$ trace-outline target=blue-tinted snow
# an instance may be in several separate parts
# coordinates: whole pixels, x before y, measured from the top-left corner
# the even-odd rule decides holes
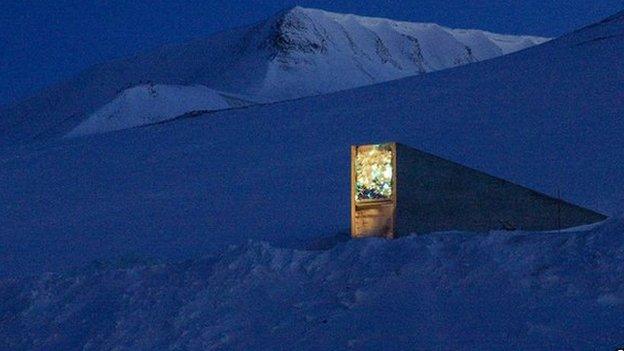
[[[97,259],[124,256],[187,258],[219,250],[227,243],[240,243],[248,239],[263,240],[279,246],[291,246],[299,240],[348,232],[349,222],[349,144],[396,140],[556,196],[559,191],[565,199],[611,214],[621,211],[624,198],[624,118],[624,39],[621,35],[624,25],[618,18],[558,40],[509,56],[448,71],[322,96],[216,113],[160,125],[97,136],[4,149],[0,154],[0,274],[56,270]]]
[[[263,242],[251,241],[199,259],[176,263],[140,262],[99,262],[71,273],[42,275],[30,278],[0,280],[0,349],[9,350],[420,350],[616,350],[624,341],[624,220],[615,218],[591,229],[567,233],[495,232],[489,234],[456,232],[407,237],[392,241],[381,239],[353,240],[323,251],[280,249]]]
[[[0,146],[45,140],[62,136],[79,126],[76,134],[99,132],[133,126],[140,122],[168,119],[173,109],[191,113],[201,100],[202,110],[223,109],[222,101],[214,93],[195,87],[200,85],[236,96],[242,95],[248,101],[277,101],[338,91],[484,60],[520,50],[544,42],[547,38],[503,35],[475,30],[456,30],[433,24],[413,23],[332,13],[318,10],[295,7],[254,25],[225,31],[208,37],[181,44],[164,46],[151,52],[98,65],[65,82],[55,85],[28,99],[0,111]],[[168,97],[178,96],[180,101],[167,106],[156,106],[161,99],[142,98],[140,102],[133,99],[141,96],[146,84],[175,85],[179,87],[158,90]]]

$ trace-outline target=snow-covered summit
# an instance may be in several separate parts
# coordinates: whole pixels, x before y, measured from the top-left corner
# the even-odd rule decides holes
[[[502,35],[478,30],[452,29],[431,23],[415,23],[333,13],[321,10],[296,7],[278,15],[264,23],[261,32],[266,33],[265,47],[271,54],[266,76],[260,89],[253,93],[270,100],[277,100],[340,90],[448,68],[488,59],[510,53],[545,42],[549,39],[539,37]]]
[[[544,42],[546,38],[502,35],[476,30],[454,30],[434,24],[401,22],[387,19],[370,18],[295,7],[254,25],[221,32],[208,37],[182,44],[165,46],[144,54],[95,66],[70,80],[50,88],[20,103],[0,111],[0,145],[46,140],[66,134],[85,121],[94,118],[94,114],[118,98],[124,91],[147,84],[185,86],[199,85],[228,94],[245,96],[247,101],[269,102],[327,93],[372,84],[488,59]],[[118,115],[115,119],[130,126],[134,117]],[[147,119],[157,118],[158,110]]]
[[[433,23],[421,23],[391,20],[393,19],[360,16],[356,15],[335,13],[317,9],[304,8],[298,6],[289,10],[282,12],[267,23],[277,23],[280,35],[287,36],[295,32],[294,36],[309,32],[322,32],[326,35],[334,35],[339,34],[329,29],[337,29],[345,35],[361,30],[370,31],[380,35],[385,31],[395,32],[406,35],[417,34],[425,36],[433,31],[446,32],[465,45],[473,45],[480,39],[484,38],[492,42],[492,46],[497,46],[498,54],[507,54],[527,48],[531,46],[543,43],[549,39],[544,37],[521,35],[507,35],[472,29],[453,29]],[[331,22],[340,27],[331,28]]]

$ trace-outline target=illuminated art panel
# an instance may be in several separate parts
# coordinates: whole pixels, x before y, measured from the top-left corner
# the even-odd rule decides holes
[[[377,145],[367,145],[357,147],[355,164],[356,182],[356,201],[377,200],[388,200],[392,198],[393,166],[392,144],[379,144]]]

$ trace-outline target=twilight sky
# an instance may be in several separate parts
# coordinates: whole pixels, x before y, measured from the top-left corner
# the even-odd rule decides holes
[[[419,22],[433,22],[450,27],[482,29],[502,33],[556,36],[608,16],[624,9],[624,0],[392,0],[378,1],[372,0],[342,1],[320,0],[299,1],[283,0],[215,0],[193,1],[139,0],[116,1],[112,0],[2,0],[0,4],[0,106],[13,102],[49,85],[69,77],[94,64],[144,51],[166,43],[179,42],[209,35],[217,31],[252,23],[265,18],[282,9],[297,5],[341,12]]]

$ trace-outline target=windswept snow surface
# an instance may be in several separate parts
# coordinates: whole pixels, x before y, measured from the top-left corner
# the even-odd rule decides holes
[[[95,112],[70,132],[68,136],[80,136],[130,128],[165,121],[195,111],[205,111],[225,109],[231,107],[226,99],[217,92],[202,86],[143,85],[125,90],[118,97]]]
[[[277,248],[263,242],[252,241],[200,259],[174,263],[138,262],[98,262],[69,274],[45,274],[34,278],[0,280],[0,350],[402,350],[616,350],[624,345],[624,220],[609,220],[593,229],[571,233],[493,232],[488,234],[454,232],[408,237],[390,241],[383,239],[352,240],[328,249],[314,251]]]
[[[488,59],[523,49],[547,41],[542,37],[501,35],[477,30],[456,30],[433,24],[401,22],[390,20],[332,13],[319,10],[295,7],[251,26],[225,31],[206,38],[183,44],[166,46],[148,53],[95,66],[72,79],[44,91],[20,103],[0,111],[0,145],[8,145],[53,139],[66,134],[83,123],[92,124],[91,118],[123,100],[126,110],[152,116],[168,114],[170,107],[163,107],[162,112],[142,98],[133,106],[134,100],[122,98],[130,88],[147,85],[181,85],[189,87],[175,93],[184,101],[197,101],[195,88],[189,86],[200,85],[229,94],[245,96],[256,102],[269,102],[320,94],[372,84]],[[138,118],[120,115],[113,118],[115,126],[134,125]],[[187,91],[190,97],[181,97]]]

